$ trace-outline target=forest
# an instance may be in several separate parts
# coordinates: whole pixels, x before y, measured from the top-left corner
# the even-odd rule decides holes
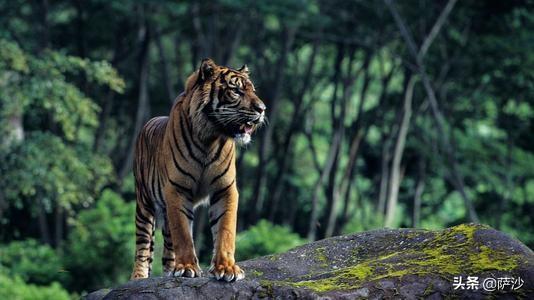
[[[310,241],[383,227],[443,228],[467,222],[484,223],[505,232],[534,248],[534,1],[524,0],[497,1],[417,0],[398,1],[334,0],[222,0],[208,1],[0,0],[0,294],[11,299],[71,299],[97,289],[127,281],[133,265],[135,192],[132,170],[134,145],[138,131],[152,116],[167,115],[187,76],[197,70],[203,58],[210,57],[218,64],[236,67],[247,64],[258,95],[267,105],[268,125],[256,132],[250,145],[238,149],[237,175],[240,194],[236,259],[241,260],[282,251]],[[194,239],[202,267],[208,266],[212,248],[206,207],[195,211]],[[156,237],[155,275],[161,274],[162,237],[159,231]]]

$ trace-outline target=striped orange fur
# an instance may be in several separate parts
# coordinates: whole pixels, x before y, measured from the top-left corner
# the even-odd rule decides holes
[[[210,225],[214,243],[214,252],[210,272],[219,280],[232,281],[244,278],[244,273],[235,263],[234,256],[238,201],[235,161],[235,143],[249,143],[251,134],[264,122],[265,106],[256,94],[246,66],[238,70],[216,65],[211,59],[205,59],[198,70],[187,79],[184,93],[177,98],[168,117],[156,117],[148,121],[138,136],[135,152],[134,171],[137,201],[135,222],[136,226],[136,248],[135,263],[131,279],[149,277],[151,270],[156,222],[161,222],[164,240],[163,269],[167,275],[190,277],[196,277],[201,275],[192,237],[194,210],[200,203],[208,201]]]

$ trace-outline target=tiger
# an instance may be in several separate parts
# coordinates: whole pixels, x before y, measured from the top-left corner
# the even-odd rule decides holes
[[[151,275],[154,246],[154,235],[156,223],[160,223],[163,237],[163,249],[162,262],[164,275],[178,277],[200,277],[202,273],[194,246],[192,232],[195,208],[204,203],[209,204],[209,220],[213,241],[213,252],[209,274],[218,280],[229,282],[243,279],[246,273],[234,262],[238,201],[235,159],[236,146],[250,143],[252,134],[265,122],[265,104],[257,95],[246,65],[238,69],[218,65],[210,58],[201,61],[200,67],[187,78],[184,92],[177,97],[168,116],[154,117],[147,122],[138,135],[135,147],[134,162],[134,172],[136,195],[136,211],[135,215],[136,241],[135,259],[131,279],[147,278]]]

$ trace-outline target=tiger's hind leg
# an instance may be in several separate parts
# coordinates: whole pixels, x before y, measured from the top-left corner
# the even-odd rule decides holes
[[[135,279],[146,278],[150,276],[153,258],[155,221],[155,214],[153,204],[150,200],[142,196],[138,193],[135,222],[136,226],[136,247],[134,268],[130,279]]]
[[[167,276],[172,276],[175,268],[175,254],[173,248],[172,240],[166,215],[165,214],[164,223],[162,227],[162,232],[164,243],[162,259],[163,274]]]

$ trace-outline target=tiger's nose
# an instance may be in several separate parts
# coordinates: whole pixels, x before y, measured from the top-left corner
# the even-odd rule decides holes
[[[259,102],[255,102],[253,105],[254,110],[261,114],[262,113],[265,111],[266,107],[264,103],[260,101]]]

